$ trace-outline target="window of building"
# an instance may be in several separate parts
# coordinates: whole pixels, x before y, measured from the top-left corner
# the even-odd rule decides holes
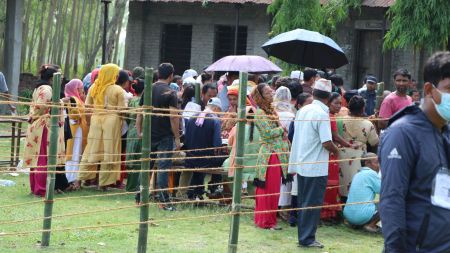
[[[182,74],[185,70],[190,68],[191,51],[192,31],[192,25],[172,24],[163,24],[160,58],[160,62],[169,62],[173,64],[175,69],[175,74]]]
[[[214,61],[215,61],[225,56],[234,55],[235,31],[235,26],[216,25],[215,28],[214,56]],[[247,47],[247,26],[239,26],[238,30],[237,49],[237,55],[245,55]]]

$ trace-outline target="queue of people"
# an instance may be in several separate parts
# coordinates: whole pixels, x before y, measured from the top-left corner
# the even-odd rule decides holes
[[[344,81],[340,75],[308,68],[303,71],[293,71],[289,77],[250,75],[246,101],[247,122],[245,128],[242,191],[255,197],[254,224],[261,229],[279,230],[277,210],[284,207],[301,208],[284,216],[291,226],[298,226],[298,246],[323,248],[316,236],[316,230],[321,221],[325,224],[345,223],[372,233],[379,233],[382,221],[387,252],[405,252],[417,247],[446,249],[450,247],[444,238],[449,238],[448,219],[444,225],[439,223],[439,217],[448,217],[448,199],[437,185],[448,180],[447,159],[447,123],[450,118],[450,69],[450,52],[433,55],[425,67],[424,76],[424,98],[420,100],[420,94],[408,71],[401,68],[392,75],[396,90],[381,99],[377,98],[378,80],[374,75],[366,75],[360,90],[344,90]],[[221,189],[217,186],[223,180],[234,176],[236,160],[236,120],[239,81],[237,72],[199,74],[193,69],[186,70],[182,76],[175,76],[174,65],[162,62],[155,76],[152,91],[153,112],[151,124],[152,155],[151,168],[157,166],[156,183],[159,205],[162,210],[174,211],[169,190],[169,171],[173,166],[172,155],[177,152],[184,155],[183,167],[206,170],[177,173],[175,186],[190,187],[176,196],[201,200]],[[116,64],[106,64],[94,70],[82,80],[74,79],[65,84],[60,117],[57,169],[66,171],[57,181],[57,191],[78,190],[82,187],[94,185],[105,191],[112,187],[124,188],[128,191],[139,191],[139,173],[120,171],[140,169],[143,128],[143,115],[138,113],[143,105],[144,77],[142,68],[135,68],[132,73],[121,69]],[[51,85],[53,74],[61,70],[58,65],[43,65],[32,99],[24,162],[33,171],[46,171],[50,117]],[[31,191],[38,196],[45,195],[46,173],[31,173],[30,178]],[[224,168],[226,175],[214,174],[204,182],[210,168]],[[195,100],[195,83],[202,85],[200,101]],[[437,228],[432,237],[422,235],[429,225]],[[381,192],[380,205],[373,203]],[[141,202],[139,192],[135,202]]]

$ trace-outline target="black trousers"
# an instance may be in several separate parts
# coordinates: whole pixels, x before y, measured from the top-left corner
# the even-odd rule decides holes
[[[298,182],[298,194],[297,199],[299,208],[305,207],[318,206],[322,205],[323,203],[327,182],[327,176],[317,177],[304,177],[299,175],[297,176]],[[298,238],[299,244],[304,245],[308,245],[312,243],[316,240],[315,235],[320,218],[320,214],[321,208],[317,209],[299,210],[297,223],[298,227]]]

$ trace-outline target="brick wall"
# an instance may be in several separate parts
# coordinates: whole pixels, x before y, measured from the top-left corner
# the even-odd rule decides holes
[[[191,64],[192,68],[199,70],[212,63],[213,59],[214,45],[214,25],[235,25],[236,10],[233,4],[208,4],[205,8],[199,3],[129,2],[129,17],[127,29],[125,60],[125,67],[131,69],[137,66],[149,66],[156,67],[160,61],[161,34],[162,24],[167,23],[171,23],[188,24],[192,25]],[[247,54],[266,55],[260,46],[268,39],[268,33],[270,29],[270,19],[266,11],[266,5],[243,5],[240,11],[240,25],[248,27],[247,46]]]

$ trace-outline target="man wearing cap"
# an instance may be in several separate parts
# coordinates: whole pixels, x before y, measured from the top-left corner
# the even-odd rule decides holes
[[[327,182],[328,172],[328,161],[330,152],[337,154],[338,150],[332,141],[331,127],[327,103],[332,90],[332,86],[330,81],[325,79],[320,79],[315,82],[313,92],[314,101],[309,105],[304,106],[301,110],[297,112],[295,124],[295,129],[289,163],[289,173],[293,173],[297,174],[298,189],[298,195],[297,199],[299,208],[316,206],[322,205]],[[301,247],[323,248],[324,247],[320,242],[316,241],[315,235],[320,218],[320,208],[315,209],[300,210],[298,214],[298,242]]]
[[[367,75],[364,79],[364,86],[367,88],[359,90],[359,94],[364,98],[366,103],[365,108],[365,112],[367,116],[370,116],[375,114],[376,97],[376,93],[377,85],[378,82],[376,77],[372,75]]]
[[[205,109],[202,113],[195,115],[199,117],[191,117],[186,125],[185,141],[184,144],[186,150],[201,149],[206,149],[208,150],[194,151],[186,151],[185,168],[209,168],[220,167],[224,159],[214,158],[216,151],[210,148],[219,147],[222,145],[221,134],[221,123],[216,113],[221,112],[222,105],[220,99],[216,97],[214,97],[209,100]],[[203,185],[205,174],[204,172],[193,172],[190,186]],[[196,198],[201,199],[204,192],[204,187],[200,187],[191,188],[188,192],[188,196],[191,200]],[[201,158],[190,159],[190,157],[205,157]]]

